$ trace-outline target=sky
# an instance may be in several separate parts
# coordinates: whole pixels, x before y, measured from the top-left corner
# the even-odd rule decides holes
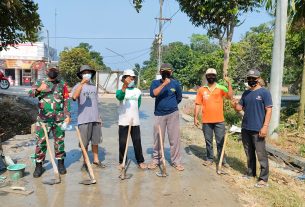
[[[159,0],[145,0],[140,13],[137,13],[131,4],[132,0],[37,0],[33,0],[39,4],[39,11],[43,26],[43,36],[47,37],[46,30],[48,30],[50,35],[50,46],[56,48],[58,53],[66,47],[71,48],[76,46],[81,42],[86,42],[93,46],[93,50],[100,52],[104,58],[104,63],[114,70],[122,70],[130,68],[136,63],[142,65],[143,61],[149,59],[149,49],[155,36],[158,32],[158,25],[155,18],[159,16]],[[167,44],[171,42],[180,41],[186,44],[189,44],[189,38],[193,33],[204,34],[207,32],[202,27],[197,28],[190,23],[187,15],[179,11],[179,4],[174,0],[164,0],[163,13],[163,17],[173,17],[171,22],[167,22],[164,26],[163,40],[163,44]],[[258,12],[248,13],[242,16],[244,22],[241,26],[236,28],[233,38],[235,42],[239,41],[244,34],[252,27],[273,19],[262,9]],[[93,38],[141,38],[139,39],[91,39]],[[123,55],[127,62],[121,57],[115,53]],[[70,39],[73,38],[85,38],[83,39]],[[69,39],[60,37],[69,37]]]

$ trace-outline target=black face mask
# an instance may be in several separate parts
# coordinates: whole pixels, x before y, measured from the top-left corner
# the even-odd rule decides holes
[[[48,72],[47,75],[49,78],[53,79],[57,78],[58,74],[58,73],[59,72],[55,71],[52,70]]]
[[[252,88],[257,86],[258,81],[255,80],[251,81],[253,80],[249,81],[248,80],[248,85]]]
[[[213,78],[207,78],[207,82],[210,84],[212,84],[216,82],[216,78],[212,77]]]
[[[165,80],[167,78],[171,78],[171,76],[170,72],[164,71],[162,72],[161,73],[162,79]]]

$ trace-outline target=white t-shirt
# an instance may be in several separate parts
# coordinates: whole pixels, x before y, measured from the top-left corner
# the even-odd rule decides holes
[[[120,101],[119,110],[118,108],[119,118],[119,125],[123,126],[127,126],[130,124],[130,120],[133,119],[132,127],[133,126],[139,126],[140,124],[139,117],[139,113],[138,100],[141,95],[141,91],[139,89],[135,88],[133,89],[126,89],[125,94],[124,100]]]

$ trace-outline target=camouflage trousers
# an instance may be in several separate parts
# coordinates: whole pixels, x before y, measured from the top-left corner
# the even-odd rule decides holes
[[[52,132],[54,140],[54,144],[55,158],[58,159],[64,159],[66,155],[66,154],[64,150],[64,143],[65,131],[61,129],[62,123],[63,122],[47,122],[43,123],[45,124],[47,131],[48,135],[52,134],[50,133]],[[41,162],[45,160],[47,148],[45,134],[40,121],[36,121],[36,145],[35,154],[36,162]]]

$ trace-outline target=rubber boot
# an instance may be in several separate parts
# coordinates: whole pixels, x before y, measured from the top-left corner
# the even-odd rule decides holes
[[[58,170],[61,175],[62,173],[62,175],[67,173],[66,169],[64,165],[64,159],[59,159],[58,162]]]
[[[40,162],[36,162],[36,165],[35,170],[33,174],[33,177],[36,178],[40,177],[43,173],[45,170],[42,165],[44,163]]]

